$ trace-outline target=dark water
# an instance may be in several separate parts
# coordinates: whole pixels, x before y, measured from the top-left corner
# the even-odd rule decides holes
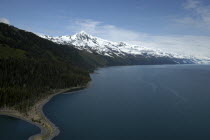
[[[60,128],[61,132],[59,136],[54,139],[57,140],[210,140],[210,65],[163,65],[161,66],[135,66],[113,67],[101,69],[92,74],[92,82],[89,88],[84,90],[75,92],[75,94],[69,94],[56,96],[45,106],[44,110],[47,116]]]
[[[27,122],[23,121],[22,120],[11,117],[5,116],[0,115],[0,140],[28,140],[29,137],[40,132],[40,129],[37,127]]]

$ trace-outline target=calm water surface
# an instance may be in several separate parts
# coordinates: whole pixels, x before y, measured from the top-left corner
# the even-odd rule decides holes
[[[76,94],[63,94],[55,97],[45,106],[44,110],[49,118],[60,128],[61,132],[59,136],[54,139],[57,140],[210,140],[210,65],[162,65],[160,66],[134,66],[112,67],[100,69],[90,76],[92,76],[92,82],[89,88],[81,91],[73,92]]]
[[[88,89],[77,91],[72,94],[62,94],[55,97],[44,107],[44,111],[48,118],[59,127],[61,131],[60,135],[55,138],[55,140],[210,140],[210,65],[159,65],[155,66],[132,66],[112,67],[100,69],[91,75],[92,81]],[[16,137],[21,140],[26,138],[29,134],[38,131],[34,127],[20,120],[0,116],[0,140],[4,140],[5,136]],[[2,130],[4,134],[2,136]],[[7,140],[13,140],[11,138]]]
[[[29,123],[22,120],[11,117],[0,115],[0,140],[28,140],[29,137],[40,132],[40,129],[37,127]]]

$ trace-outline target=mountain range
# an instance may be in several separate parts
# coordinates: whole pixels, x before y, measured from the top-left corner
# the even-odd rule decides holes
[[[144,58],[148,60],[150,59],[157,60],[153,63],[154,62],[146,62],[145,60],[145,64],[156,64],[154,63],[160,64],[164,64],[164,63],[168,64],[172,63],[173,64],[182,64],[203,63],[207,63],[210,59],[201,59],[191,56],[181,55],[183,54],[171,53],[165,52],[159,49],[154,49],[141,46],[137,45],[131,45],[125,42],[115,42],[106,40],[93,36],[83,31],[80,32],[74,35],[61,36],[55,37],[50,36],[46,35],[40,35],[41,38],[47,39],[54,42],[58,44],[66,45],[70,45],[79,50],[84,50],[90,53],[92,53],[100,55],[109,57],[112,59],[125,59],[130,58],[128,59],[133,59],[137,61],[140,57],[142,62],[142,58]],[[141,64],[139,63],[141,62],[136,62],[134,63]],[[162,61],[158,61],[158,60],[158,59]]]

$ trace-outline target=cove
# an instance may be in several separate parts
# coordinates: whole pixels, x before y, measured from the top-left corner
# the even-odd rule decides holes
[[[15,118],[8,116],[0,115],[0,140],[28,140],[29,137],[40,132],[40,129],[38,127],[31,124],[25,121]]]

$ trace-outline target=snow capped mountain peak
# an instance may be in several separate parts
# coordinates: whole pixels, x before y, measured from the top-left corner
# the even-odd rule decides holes
[[[72,39],[78,39],[83,40],[87,40],[91,39],[92,36],[85,32],[86,31],[82,31],[76,34],[71,36]]]
[[[78,33],[76,34],[85,35],[90,35],[88,33],[83,30]]]
[[[146,57],[157,57],[155,58],[161,57],[165,57],[179,59],[189,59],[195,62],[200,61],[194,57],[190,56],[186,56],[174,53],[170,53],[162,51],[158,49],[153,49],[141,46],[135,45],[131,45],[125,42],[114,42],[106,40],[90,35],[84,31],[82,31],[78,33],[71,36],[71,35],[55,37],[47,36],[41,36],[41,37],[52,41],[59,44],[68,45],[72,45],[76,48],[80,50],[85,50],[91,53],[98,53],[98,54],[110,57],[124,57],[130,55],[136,57],[134,56],[140,55]]]

